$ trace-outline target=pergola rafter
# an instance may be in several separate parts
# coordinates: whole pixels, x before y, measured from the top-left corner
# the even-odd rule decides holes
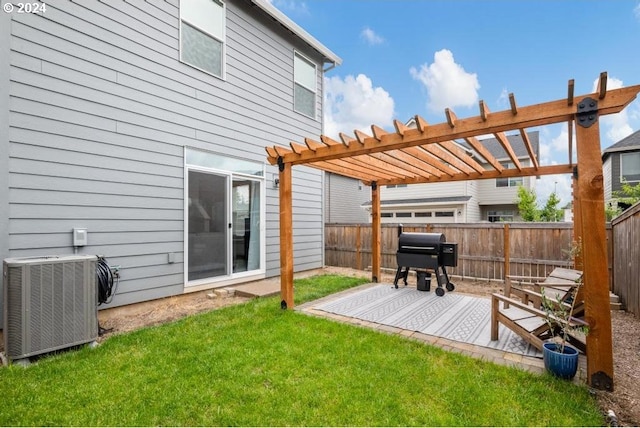
[[[569,80],[567,98],[524,107],[517,107],[513,93],[509,95],[510,109],[490,113],[484,101],[480,101],[480,116],[459,119],[451,109],[445,109],[446,122],[430,126],[421,116],[415,116],[415,128],[394,120],[395,133],[372,124],[370,135],[358,130],[354,131],[355,138],[340,133],[341,143],[323,135],[320,142],[307,138],[304,144],[290,143],[291,149],[277,145],[266,148],[268,162],[279,166],[280,187],[281,307],[293,308],[293,253],[291,168],[296,165],[304,165],[358,179],[372,186],[372,280],[377,282],[381,271],[380,224],[380,185],[407,184],[560,174],[573,174],[574,190],[574,239],[582,244],[580,259],[575,261],[582,264],[584,285],[585,317],[590,329],[587,339],[587,375],[590,385],[596,388],[613,390],[613,364],[605,228],[603,178],[598,117],[622,111],[640,93],[640,85],[611,90],[606,90],[607,74],[601,73],[596,93],[574,97],[574,81]],[[569,123],[569,159],[565,165],[541,165],[526,133],[527,128],[562,123]],[[506,168],[495,158],[477,137],[493,133],[514,166]],[[529,156],[528,165],[523,165],[504,133],[510,131],[519,133]],[[577,168],[572,161],[572,130],[576,125]],[[487,161],[485,166],[464,148],[455,140],[464,140],[475,154]]]

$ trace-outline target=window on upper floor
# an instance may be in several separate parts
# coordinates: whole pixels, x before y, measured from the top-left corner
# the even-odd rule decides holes
[[[226,11],[224,2],[217,0],[181,0],[180,5],[181,28],[180,33],[181,40],[180,49],[180,57],[181,61],[213,75],[222,78],[224,71],[225,20]]]
[[[496,187],[516,187],[523,184],[523,177],[513,177],[509,178],[496,178]],[[501,163],[507,169],[511,169],[516,166],[512,163],[508,163]]]
[[[315,119],[316,115],[316,102],[317,84],[316,65],[311,61],[295,51],[294,56],[294,110],[305,115]]]
[[[640,152],[635,152],[631,153],[625,153],[621,154],[620,158],[621,168],[621,180],[631,183],[636,182],[640,182]]]

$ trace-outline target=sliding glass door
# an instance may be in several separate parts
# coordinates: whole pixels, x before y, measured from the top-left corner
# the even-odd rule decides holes
[[[186,154],[187,182],[187,195],[186,213],[188,231],[185,235],[186,245],[186,282],[192,285],[264,272],[264,250],[263,246],[264,234],[262,227],[264,204],[262,195],[264,182],[260,165],[248,162],[188,149]],[[232,170],[219,170],[220,165]]]
[[[233,178],[232,200],[233,234],[233,273],[255,270],[260,267],[260,182],[253,180],[242,178]]]
[[[191,170],[188,173],[189,192],[188,207],[188,281],[228,275],[229,271],[228,244],[228,177],[211,173]]]

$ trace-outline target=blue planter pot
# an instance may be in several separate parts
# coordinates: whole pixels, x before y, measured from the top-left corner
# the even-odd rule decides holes
[[[563,354],[558,351],[559,345],[555,343],[543,343],[543,359],[546,370],[558,377],[565,379],[571,379],[576,375],[578,364],[578,350],[568,345],[565,345]]]

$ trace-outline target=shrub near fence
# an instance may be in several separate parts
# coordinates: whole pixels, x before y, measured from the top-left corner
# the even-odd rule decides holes
[[[509,275],[546,277],[555,267],[569,267],[568,252],[571,247],[573,232],[573,223],[488,223],[468,224],[448,224],[408,225],[403,228],[407,232],[431,232],[444,233],[447,241],[458,244],[458,266],[454,268],[447,267],[447,272],[451,275],[463,278],[504,281],[505,276],[505,255],[507,255]],[[332,266],[349,267],[359,269],[366,269],[371,266],[371,226],[367,224],[326,224],[325,229],[325,264]],[[396,269],[397,233],[398,224],[386,224],[382,226],[381,247],[382,251],[381,264],[383,268]]]

